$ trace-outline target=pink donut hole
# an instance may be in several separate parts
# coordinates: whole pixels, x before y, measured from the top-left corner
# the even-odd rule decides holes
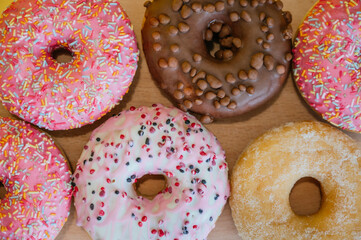
[[[0,180],[0,200],[5,198],[5,196],[7,192],[2,182]]]
[[[73,61],[73,59],[74,53],[68,48],[61,46],[58,46],[54,47],[50,54],[51,54],[51,57],[57,62],[61,64],[62,63],[69,63]]]

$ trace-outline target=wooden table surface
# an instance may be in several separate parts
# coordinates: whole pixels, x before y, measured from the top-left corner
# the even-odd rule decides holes
[[[220,121],[205,126],[216,135],[225,150],[230,171],[230,173],[238,157],[244,148],[255,138],[269,129],[291,121],[314,120],[323,120],[309,108],[298,94],[290,75],[280,95],[276,99],[265,106],[250,113],[239,117]],[[149,73],[141,47],[141,30],[145,9],[143,6],[144,0],[119,0],[133,23],[135,32],[138,40],[138,45],[141,51],[139,68],[129,92],[121,103],[107,115],[95,123],[75,130],[49,132],[64,150],[73,168],[75,167],[84,145],[87,142],[92,131],[115,113],[117,113],[132,106],[139,106],[144,105],[149,106],[154,103],[160,103],[167,106],[171,106],[170,102],[161,92],[154,82]],[[222,239],[223,240],[240,239],[237,234],[231,215],[229,205],[227,204],[221,216],[218,220],[215,228],[210,234],[208,238],[210,240]],[[316,0],[283,0],[284,6],[284,10],[290,11],[293,16],[292,26],[295,33],[297,28],[301,23],[308,10],[312,7]],[[76,225],[76,216],[74,207],[72,207],[69,219],[56,240],[82,240],[91,239],[85,231]],[[11,0],[0,0],[0,11],[1,13]],[[356,140],[361,144],[361,134],[351,133],[346,133]],[[0,110],[0,116],[11,116],[1,105]]]

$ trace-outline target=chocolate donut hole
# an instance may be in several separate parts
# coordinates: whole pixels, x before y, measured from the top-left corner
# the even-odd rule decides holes
[[[67,48],[63,47],[56,47],[51,53],[51,57],[59,63],[70,63],[73,59],[73,52]]]
[[[3,184],[2,183],[1,181],[0,184],[0,199],[4,199],[4,198],[6,194],[6,190]]]
[[[143,197],[151,200],[155,198],[158,194],[165,190],[167,186],[167,180],[165,176],[160,174],[147,174],[136,180],[138,181],[136,181],[133,185],[134,188],[138,196],[142,196]]]
[[[296,182],[293,187],[289,195],[289,202],[292,210],[296,215],[301,216],[309,216],[318,213],[321,208],[323,197],[322,192],[322,188],[321,184],[317,179],[310,177],[303,177]]]
[[[232,31],[229,25],[217,20],[214,20],[209,23],[207,28],[204,33],[204,42],[209,55],[218,60],[227,61],[231,60],[235,54],[236,54],[237,50],[240,46],[234,42],[234,36],[232,36]]]

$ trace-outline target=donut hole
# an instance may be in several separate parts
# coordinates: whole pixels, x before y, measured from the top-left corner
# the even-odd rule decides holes
[[[165,176],[160,174],[147,174],[140,178],[139,178],[133,186],[138,196],[142,196],[143,197],[151,200],[155,198],[158,194],[165,190],[167,186],[167,181]]]
[[[51,53],[51,57],[56,61],[59,63],[70,63],[73,59],[73,53],[70,49],[63,47],[56,47]]]
[[[317,179],[310,177],[303,177],[296,182],[293,187],[289,195],[289,200],[290,206],[292,210],[296,215],[301,216],[308,216],[316,214],[320,211],[323,199],[321,183]]]
[[[238,48],[242,46],[240,38],[236,38],[232,35],[232,31],[230,26],[220,21],[215,20],[209,23],[208,27],[204,33],[204,42],[209,55],[218,60],[227,61],[231,60],[235,54]]]
[[[4,199],[6,194],[6,190],[3,184],[2,183],[1,181],[0,183],[0,199]]]

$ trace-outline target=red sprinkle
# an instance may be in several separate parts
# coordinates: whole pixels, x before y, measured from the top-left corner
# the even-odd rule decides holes
[[[99,214],[100,216],[104,216],[104,214],[105,214],[103,210],[100,210]]]
[[[143,216],[142,219],[143,222],[146,222],[147,221],[147,217],[145,216]]]
[[[141,227],[143,226],[143,223],[142,222],[138,222],[138,226]]]
[[[105,195],[105,191],[102,190],[99,194],[100,197],[104,197]]]
[[[156,228],[155,230],[154,228],[151,232],[152,234],[156,234],[157,232]]]
[[[93,169],[92,169],[90,170],[90,174],[92,174],[96,171]]]
[[[158,232],[159,236],[162,237],[164,236],[164,231],[160,229]]]

